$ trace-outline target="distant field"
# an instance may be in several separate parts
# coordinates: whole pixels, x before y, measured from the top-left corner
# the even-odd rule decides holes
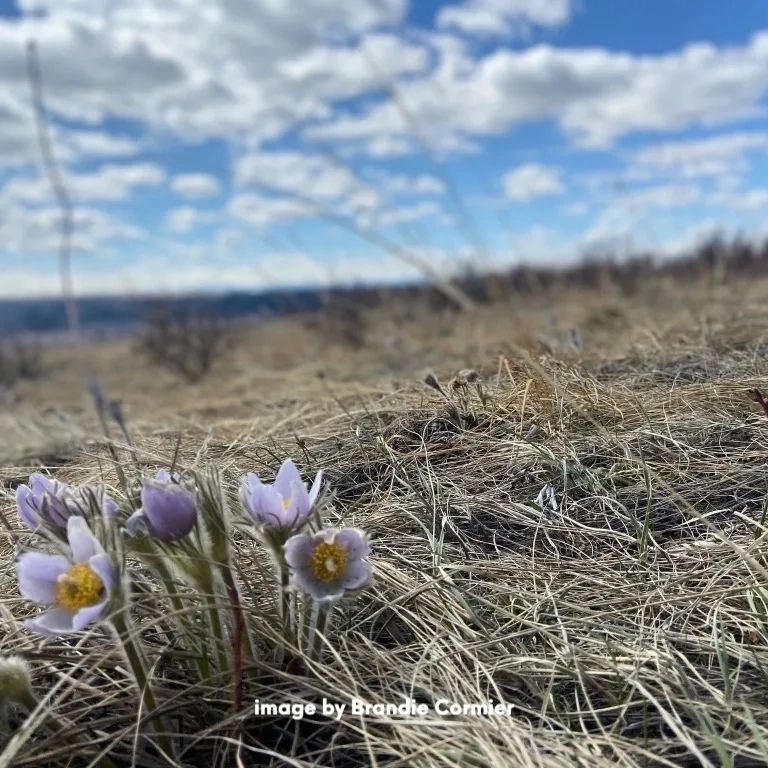
[[[363,343],[354,348],[318,313],[304,313],[242,328],[209,377],[189,385],[141,356],[132,337],[42,348],[43,375],[0,393],[0,477],[7,492],[0,509],[4,518],[0,653],[21,653],[33,662],[33,678],[42,690],[71,673],[49,705],[71,725],[76,743],[108,745],[117,765],[129,765],[137,709],[115,654],[105,653],[101,631],[44,646],[13,620],[34,612],[16,593],[13,554],[20,528],[12,498],[13,488],[41,467],[69,482],[117,482],[110,453],[84,382],[98,379],[107,397],[120,401],[141,467],[169,466],[175,453],[184,468],[218,468],[235,505],[237,481],[247,470],[268,474],[277,457],[292,456],[309,477],[322,467],[335,494],[332,515],[369,532],[376,584],[347,608],[331,654],[304,676],[271,668],[263,660],[246,669],[246,711],[230,717],[216,686],[179,688],[171,667],[158,664],[159,687],[176,696],[173,712],[181,734],[200,739],[185,765],[243,765],[520,766],[743,766],[768,764],[768,530],[763,517],[768,490],[768,420],[748,392],[768,385],[768,280],[653,277],[629,294],[609,283],[599,288],[561,287],[459,313],[395,301],[362,313]],[[501,718],[463,714],[420,722],[381,716],[295,723],[276,717],[268,723],[251,717],[251,702],[272,692],[300,700],[348,700],[352,694],[374,701],[400,701],[404,694],[432,702],[506,700],[515,710]],[[43,726],[28,735],[13,765],[69,766],[73,750]],[[238,560],[249,585],[247,610],[267,611],[259,547],[237,539]],[[142,629],[151,648],[164,619],[159,609],[142,607]],[[134,460],[124,437],[113,427],[112,446],[126,466]],[[145,756],[136,765],[166,765],[158,757]],[[431,371],[444,394],[423,382]]]

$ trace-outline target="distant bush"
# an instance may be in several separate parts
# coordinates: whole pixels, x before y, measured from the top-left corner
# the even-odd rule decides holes
[[[355,295],[342,295],[329,293],[324,296],[322,313],[324,330],[329,339],[348,347],[355,349],[365,346],[368,324],[366,309],[371,305]]]
[[[150,314],[139,339],[139,348],[150,360],[162,366],[191,383],[201,380],[210,372],[216,360],[222,356],[233,337],[230,324],[213,315],[201,312],[186,311],[180,314],[174,314],[169,308]]]
[[[36,379],[42,374],[41,351],[39,344],[28,339],[18,339],[0,341],[0,387],[11,387],[21,379]]]

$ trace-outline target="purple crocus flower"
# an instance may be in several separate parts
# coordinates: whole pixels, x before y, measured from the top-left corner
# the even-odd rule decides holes
[[[248,473],[241,483],[240,496],[244,508],[255,522],[267,529],[273,529],[284,532],[295,531],[304,524],[319,494],[322,478],[322,471],[317,472],[312,488],[308,491],[294,462],[287,458],[282,464],[273,484],[264,484],[255,473]]]
[[[292,536],[284,545],[285,559],[290,569],[290,582],[293,587],[309,595],[318,602],[334,602],[343,597],[345,591],[360,589],[371,582],[371,568],[366,558],[371,552],[365,532],[356,528],[324,529],[313,534],[303,533]]]
[[[16,502],[19,515],[24,523],[33,530],[45,525],[64,532],[69,518],[73,516],[81,516],[95,503],[107,519],[118,515],[118,505],[103,489],[90,487],[76,488],[40,473],[34,473],[30,476],[29,483],[18,486],[16,493]]]
[[[34,530],[44,523],[48,523],[54,527],[65,527],[71,514],[66,502],[66,498],[71,492],[70,485],[37,472],[30,475],[29,484],[19,485],[16,491],[16,502],[18,511],[22,520],[29,528]]]
[[[78,516],[70,516],[66,524],[70,556],[30,552],[22,553],[17,560],[17,573],[19,590],[25,598],[50,606],[49,610],[39,617],[25,622],[28,627],[40,633],[57,635],[78,631],[102,617],[116,585],[116,571],[114,563],[91,532],[85,519]]]
[[[140,509],[133,513],[126,523],[126,528],[131,535],[135,535],[142,523],[152,536],[163,541],[176,541],[183,538],[191,532],[195,525],[197,517],[196,499],[194,494],[178,482],[178,477],[172,475],[166,470],[159,470],[154,479],[145,479],[142,484],[141,499],[142,505]]]

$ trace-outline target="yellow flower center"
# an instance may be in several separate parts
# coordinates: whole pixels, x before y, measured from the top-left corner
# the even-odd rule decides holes
[[[104,586],[100,578],[87,563],[77,563],[58,577],[55,596],[57,606],[71,610],[75,610],[95,604],[101,596]]]
[[[315,549],[312,555],[311,562],[312,574],[321,581],[328,582],[338,578],[345,568],[347,563],[347,553],[339,544],[326,542],[322,542]]]

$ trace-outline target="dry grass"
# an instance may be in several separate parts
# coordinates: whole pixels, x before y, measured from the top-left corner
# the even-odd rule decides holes
[[[375,587],[345,607],[323,662],[299,676],[257,658],[248,666],[247,699],[397,702],[405,695],[424,702],[506,700],[517,708],[510,717],[346,718],[341,722],[229,715],[221,680],[196,689],[184,684],[174,652],[163,650],[166,617],[147,594],[136,601],[145,643],[158,649],[156,679],[184,743],[183,765],[410,766],[750,766],[768,762],[768,531],[763,520],[767,493],[768,421],[746,393],[766,384],[767,283],[723,286],[655,284],[633,299],[584,293],[543,297],[527,306],[493,306],[470,316],[418,316],[404,322],[383,311],[368,320],[368,345],[354,353],[320,335],[302,318],[253,329],[213,378],[192,387],[136,362],[127,340],[50,353],[47,378],[19,387],[3,418],[6,457],[2,475],[9,487],[41,462],[55,466],[64,480],[114,479],[103,438],[98,437],[81,384],[83,370],[99,371],[109,394],[123,400],[144,464],[167,464],[179,439],[182,464],[219,467],[233,495],[244,471],[268,472],[276,456],[293,455],[308,475],[325,467],[335,496],[329,516],[368,530],[374,546]],[[15,592],[11,537],[4,534],[7,568],[0,572],[0,650],[26,655],[50,710],[67,722],[67,744],[43,723],[31,728],[13,765],[88,765],[101,748],[119,765],[131,764],[138,714],[128,675],[98,629],[80,637],[42,642],[12,621],[28,610]],[[271,616],[262,551],[236,535],[248,611]],[[450,377],[467,366],[482,372],[487,401]],[[420,381],[427,369],[435,369],[452,404]],[[265,647],[273,632],[268,617],[257,638]],[[136,766],[163,765],[147,753],[135,757]],[[554,490],[554,502],[535,503],[545,485]],[[572,349],[570,327],[579,329],[584,346]],[[2,509],[10,526],[19,530],[9,501]]]

